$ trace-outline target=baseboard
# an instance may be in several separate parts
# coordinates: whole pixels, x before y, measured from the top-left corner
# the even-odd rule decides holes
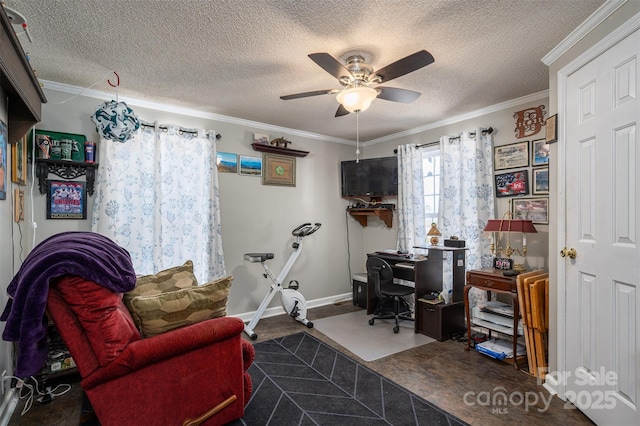
[[[352,299],[352,293],[343,293],[345,294],[335,295],[323,298],[311,300],[307,300],[307,309],[328,305]],[[261,318],[266,318],[284,314],[284,310],[281,305],[280,305],[266,309]],[[255,311],[234,315],[228,315],[231,316],[241,318],[245,322],[251,321],[256,311]],[[273,299],[277,301],[277,297]]]
[[[0,406],[0,426],[7,426],[12,416],[19,399],[15,388],[10,388],[4,393],[2,403]]]

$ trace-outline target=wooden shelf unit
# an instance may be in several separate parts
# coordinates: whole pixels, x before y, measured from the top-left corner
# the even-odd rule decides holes
[[[387,227],[392,228],[393,213],[393,209],[383,208],[350,208],[348,210],[349,214],[357,220],[364,227],[366,227],[368,221],[367,217],[373,215],[377,216],[385,223]]]
[[[0,6],[0,58],[0,84],[8,101],[7,123],[8,141],[12,144],[21,139],[30,129],[34,125],[41,120],[41,104],[48,102],[36,78],[4,8]]]
[[[51,173],[63,179],[70,180],[82,176],[86,176],[87,190],[88,195],[93,195],[94,191],[94,185],[98,163],[90,163],[62,160],[40,159],[36,159],[36,177],[39,183],[39,190],[41,194],[47,194],[47,182],[48,174]]]

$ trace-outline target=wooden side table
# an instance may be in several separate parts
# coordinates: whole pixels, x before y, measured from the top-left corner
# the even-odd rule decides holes
[[[464,300],[467,330],[468,337],[466,351],[470,350],[470,340],[471,320],[468,295],[471,288],[475,288],[487,291],[489,301],[491,298],[491,292],[510,294],[512,298],[514,311],[513,322],[513,337],[512,335],[514,359],[513,365],[516,370],[518,369],[517,358],[517,334],[519,319],[520,318],[516,282],[516,277],[512,277],[504,276],[502,270],[487,268],[488,269],[472,270],[468,271],[466,275],[467,280],[464,290]]]

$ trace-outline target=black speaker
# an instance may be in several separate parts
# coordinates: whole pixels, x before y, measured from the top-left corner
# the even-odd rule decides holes
[[[356,274],[353,278],[352,286],[353,298],[353,305],[363,307],[361,308],[366,308],[367,286],[367,279],[366,274]]]

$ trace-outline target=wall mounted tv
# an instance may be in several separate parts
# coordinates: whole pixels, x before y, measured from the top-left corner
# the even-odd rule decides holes
[[[397,157],[387,157],[368,159],[363,159],[358,162],[354,160],[350,161],[343,161],[341,164],[341,172],[342,194],[342,198],[363,197],[373,197],[396,196],[398,191],[398,170]]]

